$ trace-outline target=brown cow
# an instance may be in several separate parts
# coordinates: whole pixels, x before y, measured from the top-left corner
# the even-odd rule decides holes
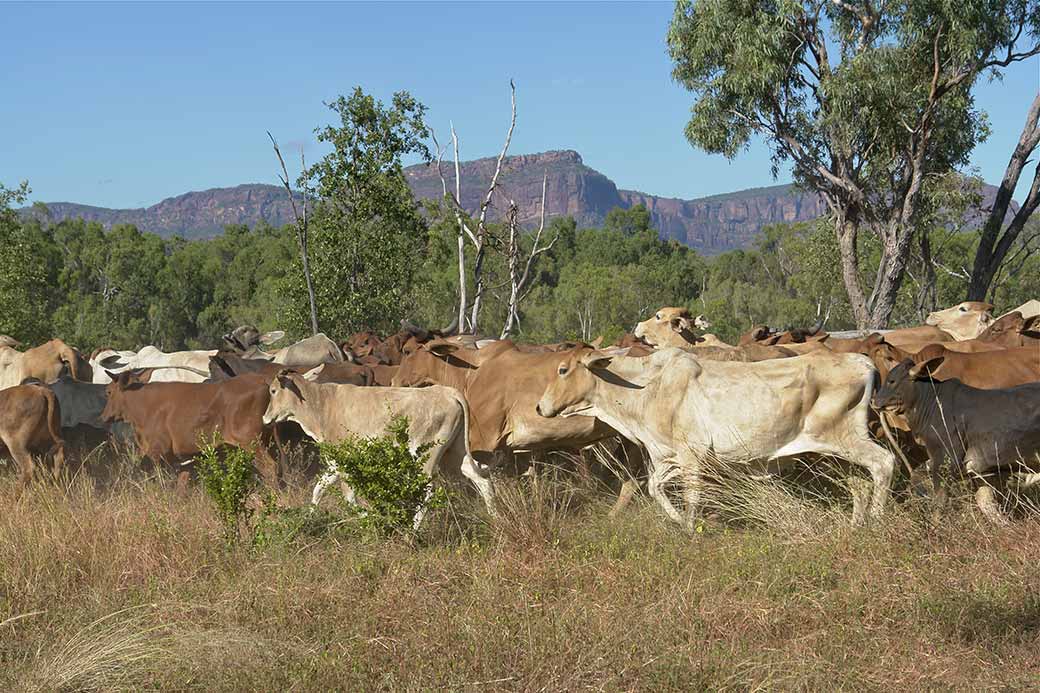
[[[510,340],[501,340],[480,350],[466,350],[443,340],[424,345],[404,360],[393,381],[395,387],[411,387],[439,384],[454,387],[466,397],[471,412],[470,449],[477,460],[487,464],[494,454],[519,450],[548,450],[580,447],[617,434],[612,429],[595,420],[579,418],[546,421],[537,416],[534,407],[544,388],[554,375],[559,356],[556,352],[533,353],[519,351]]]
[[[371,386],[376,384],[376,378],[373,368],[368,366],[348,363],[337,363],[335,364],[322,364],[306,371],[303,375],[309,381],[321,384],[327,383],[346,384],[361,386]],[[396,368],[384,366],[382,368]]]
[[[450,340],[436,340],[422,346],[403,361],[393,382],[394,386],[418,387],[437,384],[453,387],[464,395],[470,407],[470,451],[474,458],[485,464],[512,465],[514,452],[523,452],[576,449],[619,434],[598,420],[583,417],[563,418],[548,420],[537,415],[535,405],[543,390],[555,375],[559,352],[522,352],[510,340],[498,340],[479,350],[463,349]],[[623,484],[611,515],[621,510],[639,486],[632,480],[642,469],[632,468],[627,470],[629,477]],[[643,462],[629,441],[625,440],[627,463],[633,468]]]
[[[976,341],[995,344],[1006,347],[1037,346],[1040,342],[1040,316],[1033,316],[1025,319],[1019,311],[1015,311],[995,320],[983,333],[978,336]]]
[[[269,378],[259,374],[246,374],[221,382],[187,383],[136,383],[132,373],[113,374],[113,382],[106,386],[108,400],[102,415],[103,422],[123,421],[132,425],[140,450],[155,463],[174,464],[188,459],[199,452],[199,441],[210,441],[218,432],[225,443],[255,451],[257,468],[268,484],[277,488],[280,478],[280,466],[270,453],[272,440],[271,429],[265,427],[262,418],[269,402]],[[178,484],[183,487],[187,480],[187,472],[182,470]]]
[[[63,372],[68,372],[74,379],[89,382],[93,379],[90,365],[77,350],[58,339],[53,339],[42,345],[19,352],[7,343],[0,345],[0,389],[17,385],[28,378],[35,378],[47,384],[56,381]]]
[[[964,353],[950,350],[945,344],[933,344],[916,353],[909,354],[897,348],[886,345],[877,347],[872,356],[883,380],[890,370],[903,361],[909,359],[915,364],[936,361],[942,364],[930,371],[933,378],[940,381],[955,379],[977,389],[1002,389],[1040,381],[1040,350],[1036,347],[1020,347],[991,352]]]
[[[57,477],[61,472],[64,465],[64,443],[61,436],[61,415],[57,397],[49,388],[40,384],[23,384],[0,390],[0,440],[7,452],[15,461],[19,469],[19,493],[24,490],[34,474],[33,455],[53,454],[53,474]]]

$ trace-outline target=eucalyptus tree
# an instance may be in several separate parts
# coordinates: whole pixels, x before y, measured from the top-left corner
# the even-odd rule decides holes
[[[771,150],[774,175],[789,165],[799,186],[819,192],[827,204],[839,247],[843,280],[853,314],[860,327],[883,327],[890,319],[910,254],[918,206],[932,193],[932,179],[966,164],[975,145],[987,136],[986,118],[972,98],[972,87],[980,77],[1040,52],[1040,2],[1036,0],[678,0],[667,38],[675,79],[696,96],[684,134],[693,146],[734,158],[756,137],[764,138]],[[882,247],[877,267],[863,268],[858,250],[863,233],[876,237]]]

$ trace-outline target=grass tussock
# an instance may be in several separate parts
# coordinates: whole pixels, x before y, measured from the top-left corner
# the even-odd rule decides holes
[[[431,516],[418,541],[358,531],[330,504],[324,512],[289,511],[264,545],[224,542],[223,528],[200,488],[180,497],[161,479],[130,464],[103,484],[87,473],[64,485],[39,484],[18,500],[11,474],[0,477],[0,690],[611,690],[1034,688],[1040,685],[1036,656],[1040,641],[1040,521],[1026,513],[1004,528],[982,521],[965,493],[941,507],[916,499],[893,504],[884,521],[861,530],[848,527],[849,503],[822,483],[715,478],[706,484],[704,521],[693,534],[669,524],[646,498],[609,520],[612,497],[594,483],[576,482],[572,473],[558,470],[500,484],[495,517],[487,516],[477,499],[458,493]],[[301,477],[277,498],[283,508],[302,506],[311,490]]]

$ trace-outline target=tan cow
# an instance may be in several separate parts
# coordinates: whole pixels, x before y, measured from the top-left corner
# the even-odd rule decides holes
[[[536,405],[540,416],[597,418],[646,448],[653,464],[648,489],[670,518],[692,527],[700,500],[700,476],[707,462],[732,466],[811,453],[836,455],[866,468],[875,481],[870,511],[876,517],[882,513],[889,496],[894,464],[893,455],[872,441],[867,429],[868,408],[876,373],[866,356],[823,353],[750,364],[702,361],[679,349],[664,349],[642,359],[614,357],[584,347],[559,357],[556,375]],[[662,485],[678,476],[683,480],[687,514],[685,518],[672,504]]]
[[[339,363],[345,360],[344,354],[341,348],[324,334],[320,333],[306,338],[288,346],[269,352],[263,351],[260,345],[271,345],[284,337],[284,331],[275,331],[262,334],[253,326],[242,326],[223,336],[224,346],[244,358],[262,359],[289,366],[306,366],[311,367],[324,363]]]
[[[674,347],[695,353],[704,360],[752,362],[796,356],[796,350],[786,347],[768,346],[753,344],[737,347],[727,344],[713,335],[696,336],[691,329],[698,325],[707,324],[703,317],[691,318],[688,310],[680,307],[666,307],[659,310],[647,320],[638,323],[634,332],[635,336],[658,348]],[[819,345],[794,345],[807,351],[818,349]]]
[[[965,301],[946,309],[930,313],[925,321],[926,325],[937,327],[959,341],[977,338],[993,322],[992,309],[992,304],[974,301]]]
[[[61,415],[57,397],[49,388],[40,384],[27,384],[9,387],[0,391],[0,441],[8,454],[14,459],[19,469],[19,492],[23,491],[32,478],[34,470],[33,456],[49,453],[53,454],[53,474],[58,477],[64,465],[64,445],[61,436]]]
[[[78,380],[90,382],[92,378],[90,365],[80,352],[59,339],[53,339],[42,345],[19,352],[10,345],[13,340],[0,344],[0,389],[12,387],[29,378],[34,378],[44,383],[54,382],[65,372]]]
[[[313,383],[296,373],[283,371],[270,383],[270,402],[263,418],[265,425],[287,421],[295,421],[308,436],[318,442],[333,442],[355,437],[376,437],[384,435],[393,415],[407,416],[409,424],[409,442],[413,453],[422,445],[432,445],[424,470],[427,475],[461,473],[473,482],[491,511],[494,492],[486,469],[479,467],[470,455],[468,445],[469,409],[463,396],[453,388],[437,386],[418,389],[406,388],[378,388],[329,383],[323,384]],[[339,472],[331,466],[317,483],[311,501],[317,505],[328,486],[339,480]],[[417,528],[422,518],[421,513],[414,521]]]

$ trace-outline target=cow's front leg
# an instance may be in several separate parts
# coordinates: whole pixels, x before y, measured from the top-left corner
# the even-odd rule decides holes
[[[686,507],[686,518],[685,525],[690,532],[695,530],[700,508],[702,495],[702,466],[700,460],[689,460],[682,465],[683,496]]]
[[[671,502],[664,488],[667,482],[674,478],[678,472],[677,468],[672,464],[658,461],[652,461],[650,474],[648,480],[648,492],[664,511],[667,516],[678,524],[684,524],[684,518]]]
[[[964,459],[964,468],[976,485],[975,496],[977,507],[986,519],[998,525],[1006,524],[1008,520],[1000,501],[1001,495],[993,482],[1000,483],[997,475],[989,474],[998,466],[997,462],[974,450],[969,450]]]

